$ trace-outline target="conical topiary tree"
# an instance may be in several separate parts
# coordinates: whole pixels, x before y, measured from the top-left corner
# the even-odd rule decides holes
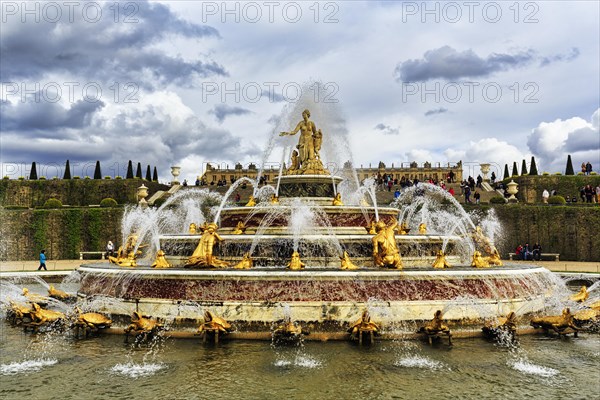
[[[63,179],[71,179],[71,175],[70,164],[69,160],[66,161],[65,169],[63,177]]]
[[[126,179],[132,179],[134,178],[133,171],[132,161],[130,160],[129,159],[127,170]]]
[[[508,164],[505,164],[504,171],[503,179],[505,180],[509,178],[510,177],[509,173]]]
[[[94,179],[102,179],[101,167],[100,166],[100,161],[97,161],[95,167],[94,175]]]
[[[153,179],[152,179],[154,182],[158,182],[158,178],[157,169],[155,165],[153,172]]]
[[[536,165],[534,156],[532,156],[531,161],[530,170],[529,175],[533,176],[537,176],[538,174],[537,167]]]
[[[150,165],[147,165],[146,173],[146,177],[144,178],[148,181],[151,181],[151,169]]]
[[[517,176],[519,175],[518,172],[516,160],[514,163],[513,161],[512,176]]]
[[[29,179],[32,180],[37,180],[38,178],[37,173],[36,162],[32,162],[31,170]]]
[[[521,175],[527,175],[527,171],[526,162],[523,158],[522,162],[521,173]]]
[[[565,175],[574,175],[574,171],[571,158],[571,157],[570,153],[568,156],[566,168]]]
[[[142,179],[143,178],[142,173],[141,163],[139,162],[138,161],[136,172],[136,178]]]

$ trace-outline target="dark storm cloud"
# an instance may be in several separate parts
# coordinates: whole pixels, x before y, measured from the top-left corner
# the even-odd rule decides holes
[[[72,135],[63,130],[64,128],[79,129],[83,128],[89,125],[93,114],[105,105],[102,101],[90,102],[80,100],[70,105],[70,108],[64,108],[56,103],[44,102],[45,101],[35,102],[32,95],[29,102],[12,104],[8,102],[3,102],[0,106],[0,113],[2,117],[0,125],[1,132],[14,131],[20,131],[24,137],[55,137],[63,135],[70,136]]]
[[[398,64],[395,70],[395,76],[398,81],[410,82],[425,81],[432,79],[439,78],[450,80],[455,80],[463,78],[471,78],[487,76],[495,72],[516,68],[529,64],[535,58],[533,50],[511,54],[493,53],[483,59],[470,49],[460,52],[449,46],[445,46],[438,49],[430,50],[425,53],[422,59],[408,60]]]
[[[423,114],[426,116],[430,116],[433,115],[440,114],[448,112],[448,109],[441,107],[441,108],[429,110]]]
[[[212,60],[185,60],[180,57],[169,56],[152,46],[171,36],[199,39],[207,37],[219,37],[218,31],[211,27],[188,22],[175,15],[164,5],[142,1],[135,3],[139,8],[134,17],[138,22],[114,22],[113,3],[103,3],[102,18],[97,22],[87,22],[77,12],[72,23],[66,17],[58,22],[21,23],[19,15],[9,17],[3,29],[0,45],[2,56],[0,60],[1,79],[5,82],[26,79],[39,79],[50,73],[65,74],[81,79],[107,81],[133,81],[144,87],[151,87],[158,83],[190,83],[194,78],[215,75],[226,75],[225,69]],[[62,15],[69,15],[66,7]]]
[[[249,110],[241,107],[233,107],[226,104],[217,104],[215,108],[209,111],[209,114],[213,114],[220,124],[230,115],[236,116],[243,115],[253,113]]]

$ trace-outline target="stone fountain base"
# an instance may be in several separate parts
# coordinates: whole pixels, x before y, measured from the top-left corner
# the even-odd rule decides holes
[[[268,268],[245,270],[192,270],[176,269],[160,270],[141,267],[126,269],[100,263],[83,265],[79,269],[81,276],[80,296],[110,296],[123,300],[112,307],[110,302],[98,311],[116,315],[128,315],[135,311],[154,317],[177,321],[185,321],[191,326],[196,325],[202,315],[202,311],[207,309],[235,324],[239,331],[269,331],[272,323],[282,318],[284,309],[289,311],[293,320],[309,325],[314,332],[337,332],[359,318],[363,310],[368,307],[374,320],[387,328],[410,321],[430,320],[437,309],[444,310],[444,318],[465,324],[480,323],[482,319],[503,316],[513,310],[520,314],[537,312],[543,309],[552,281],[551,272],[542,267],[516,265],[491,269],[455,268],[447,270],[368,270],[346,271],[327,269],[292,271]]]

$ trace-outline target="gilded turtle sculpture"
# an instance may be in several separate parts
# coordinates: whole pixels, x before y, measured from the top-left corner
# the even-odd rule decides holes
[[[359,344],[363,344],[363,336],[368,334],[369,342],[373,344],[375,336],[379,336],[380,332],[380,326],[371,320],[368,310],[364,310],[361,316],[361,318],[354,322],[347,331],[350,335],[351,339],[358,340]]]
[[[77,315],[71,327],[75,330],[75,334],[78,338],[82,336],[86,337],[97,334],[100,330],[109,328],[112,324],[112,320],[103,314],[92,312],[82,313],[80,309],[76,308]]]
[[[127,343],[130,335],[134,335],[136,338],[136,342],[145,342],[150,341],[165,327],[156,319],[142,316],[139,312],[135,311],[131,317],[131,324],[124,330],[125,336],[125,342]]]
[[[203,317],[205,321],[199,325],[196,335],[201,336],[204,342],[209,338],[212,338],[215,343],[218,343],[219,338],[226,335],[233,330],[232,325],[224,319],[215,315],[211,311],[206,310]]]

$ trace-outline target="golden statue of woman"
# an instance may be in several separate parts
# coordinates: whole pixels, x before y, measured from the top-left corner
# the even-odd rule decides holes
[[[317,136],[317,130],[314,122],[310,121],[310,113],[307,109],[302,112],[303,120],[298,123],[294,130],[287,132],[281,132],[280,136],[294,135],[300,131],[300,135],[297,147],[299,153],[298,158],[300,166],[304,164],[309,160],[315,160],[314,140],[313,136]]]

